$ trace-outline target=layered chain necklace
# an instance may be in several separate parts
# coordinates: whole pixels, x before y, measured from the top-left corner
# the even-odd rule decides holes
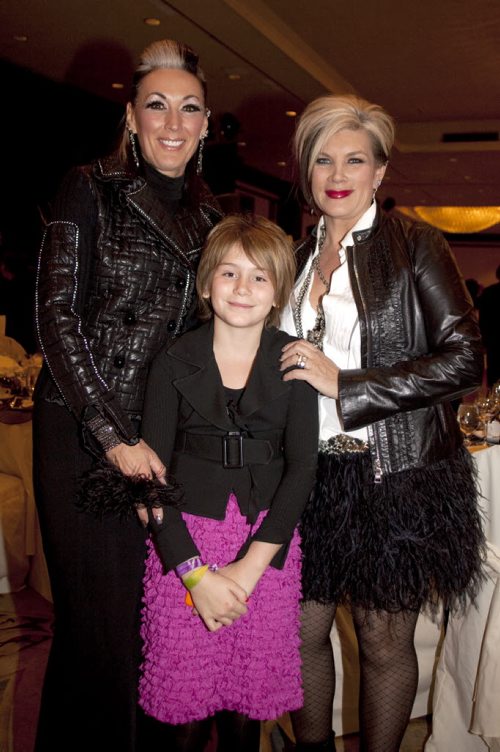
[[[328,291],[330,284],[323,273],[320,266],[320,261],[326,235],[326,228],[324,223],[320,230],[320,234],[318,242],[318,252],[311,262],[311,266],[301,287],[295,297],[294,305],[292,307],[292,313],[297,334],[300,339],[304,338],[302,320],[302,305],[309,288],[313,274],[316,271],[320,280]],[[326,324],[324,311],[322,301],[322,295],[318,299],[316,320],[312,329],[308,331],[305,339],[322,351]]]

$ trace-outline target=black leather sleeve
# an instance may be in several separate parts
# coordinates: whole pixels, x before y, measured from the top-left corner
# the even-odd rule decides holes
[[[391,365],[377,366],[341,371],[339,377],[339,398],[344,429],[351,430],[373,423],[399,412],[414,410],[448,400],[457,399],[478,386],[481,382],[483,362],[480,333],[474,316],[473,307],[452,254],[444,237],[432,228],[424,225],[415,225],[409,230],[408,251],[413,267],[414,286],[402,286],[400,294],[403,317],[407,324],[407,338],[408,352],[401,352],[401,358]],[[369,300],[367,306],[367,329],[370,326]],[[419,348],[416,344],[419,340],[425,342],[425,349]]]
[[[101,373],[86,336],[83,312],[89,277],[92,271],[91,262],[97,213],[90,178],[83,169],[74,169],[64,180],[54,206],[53,219],[46,228],[40,253],[37,279],[36,310],[37,331],[41,348],[52,379],[69,409],[81,423],[100,414],[113,428],[122,440],[135,441],[136,431]]]

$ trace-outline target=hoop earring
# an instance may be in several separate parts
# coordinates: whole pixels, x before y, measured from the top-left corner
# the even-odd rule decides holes
[[[140,167],[140,163],[137,145],[136,140],[136,135],[129,127],[128,129],[129,141],[132,153],[134,163],[137,169]]]
[[[196,174],[201,176],[203,164],[203,153],[204,143],[207,133],[204,133],[200,138],[198,150],[196,169]]]

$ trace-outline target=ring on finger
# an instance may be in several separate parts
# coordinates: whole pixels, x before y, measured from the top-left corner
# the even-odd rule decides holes
[[[303,353],[298,353],[297,356],[297,361],[296,366],[301,369],[304,369],[306,364],[307,358],[308,357],[302,354]]]

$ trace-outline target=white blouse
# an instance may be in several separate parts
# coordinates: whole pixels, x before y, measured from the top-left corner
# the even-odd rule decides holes
[[[329,290],[324,295],[322,299],[326,325],[323,347],[323,353],[341,369],[356,369],[361,367],[361,349],[359,319],[351,288],[346,260],[346,248],[353,245],[352,233],[371,228],[376,217],[376,205],[374,201],[350,231],[342,239],[339,254],[341,264],[332,274]],[[319,394],[320,441],[340,433],[344,433],[360,439],[367,440],[367,429],[363,428],[351,431],[344,430],[337,400]],[[292,335],[297,336],[292,310],[296,292],[301,289],[314,257],[318,254],[318,242],[314,255],[309,259],[297,281],[290,301],[284,309],[281,317],[280,328]],[[309,291],[302,299],[301,316],[304,335],[313,328],[316,320],[316,312],[309,300]],[[319,222],[317,235],[319,240],[321,228],[324,222],[323,216]]]

